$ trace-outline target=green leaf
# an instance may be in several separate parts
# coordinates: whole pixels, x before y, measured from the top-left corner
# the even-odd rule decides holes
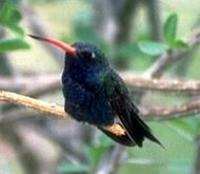
[[[0,13],[0,25],[1,25],[10,29],[16,33],[22,36],[23,36],[24,32],[22,28],[19,25],[20,20],[21,22],[22,16],[18,10],[13,6],[8,3],[5,3],[5,4],[2,9]]]
[[[150,41],[140,41],[138,44],[140,51],[141,51],[146,54],[153,56],[156,56],[161,54],[165,52],[169,49],[168,45],[164,44],[165,43],[161,43]]]
[[[169,45],[172,45],[174,42],[176,38],[177,26],[178,19],[177,14],[171,14],[166,21],[164,27],[164,35],[165,39]]]
[[[79,164],[73,164],[66,163],[62,164],[62,165],[58,167],[58,172],[61,173],[67,173],[65,174],[70,173],[83,173],[87,172],[88,174],[89,170],[89,167],[85,165]]]
[[[185,42],[180,40],[176,40],[173,44],[173,46],[172,44],[173,48],[182,49],[188,49],[191,47]]]
[[[21,39],[15,38],[17,39],[4,39],[0,40],[0,52],[4,52],[17,50],[22,49],[26,49],[30,48],[28,44],[24,41]]]
[[[12,23],[17,24],[22,20],[22,16],[20,12],[16,9],[15,8],[11,8],[11,13],[9,17],[10,21],[12,21]]]
[[[7,3],[6,3],[3,8],[0,14],[0,23],[4,25],[11,24],[11,23],[16,24],[17,24],[21,21],[22,17],[20,13],[16,8],[12,6]]]
[[[8,25],[9,28],[13,31],[20,36],[24,36],[24,31],[20,26],[14,25]]]

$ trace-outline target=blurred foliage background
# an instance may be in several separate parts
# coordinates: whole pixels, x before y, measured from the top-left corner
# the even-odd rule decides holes
[[[199,11],[200,5],[199,1],[170,0],[166,1],[148,0],[19,0],[0,0],[0,85],[2,80],[12,79],[10,90],[36,97],[49,102],[63,105],[63,100],[61,89],[57,88],[44,91],[36,95],[33,91],[40,85],[32,77],[45,77],[49,75],[59,75],[62,71],[64,54],[44,43],[37,42],[27,38],[26,33],[44,36],[50,36],[71,43],[78,41],[89,41],[100,47],[108,57],[115,68],[121,71],[128,70],[136,74],[142,74],[164,53],[173,49],[184,50],[191,50],[189,55],[177,62],[173,62],[169,69],[165,72],[164,77],[199,80],[200,76],[198,69],[200,65],[198,48],[192,49],[185,41],[200,24],[200,15]],[[1,104],[0,109],[0,174],[38,174],[99,173],[107,173],[103,169],[111,163],[114,151],[118,146],[94,128],[67,120],[59,120],[49,117],[40,117],[38,113],[8,104]],[[184,118],[161,121],[151,120],[149,124],[166,149],[166,151],[148,141],[144,142],[144,148],[126,148],[120,158],[120,163],[114,173],[120,174],[124,173],[129,174],[135,173],[154,174],[195,174],[200,173],[200,121],[198,112]],[[148,107],[159,105],[170,107],[180,104],[198,96],[191,94],[156,92],[134,90],[133,98],[137,103]],[[26,78],[28,86],[21,86],[19,82],[22,78]],[[29,88],[29,93],[24,90]],[[41,79],[45,81],[49,79]]]

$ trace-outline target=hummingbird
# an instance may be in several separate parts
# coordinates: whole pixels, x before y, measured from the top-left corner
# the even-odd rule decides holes
[[[146,138],[162,146],[160,142],[153,134],[149,127],[141,118],[141,112],[132,100],[128,90],[123,80],[111,66],[109,63],[107,58],[103,52],[93,44],[84,42],[78,42],[71,45],[52,38],[29,35],[31,37],[38,40],[47,42],[61,49],[65,52],[64,67],[61,80],[62,82],[62,90],[65,101],[64,106],[65,112],[69,113],[71,117],[80,122],[87,123],[95,126],[116,142],[125,146],[138,146],[142,148],[143,142]],[[126,132],[122,135],[119,135],[105,129],[106,126],[111,126],[117,124]]]

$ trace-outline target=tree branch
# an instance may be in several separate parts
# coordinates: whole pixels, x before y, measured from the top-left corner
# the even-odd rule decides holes
[[[40,111],[40,112],[44,112],[52,115],[56,115],[59,118],[63,118],[70,115],[65,113],[63,107],[55,105],[56,104],[51,104],[35,99],[25,96],[10,92],[4,91],[0,91],[0,101],[2,101],[19,105],[23,106]]]
[[[0,91],[0,101],[11,103],[23,106],[42,112],[56,116],[58,118],[63,118],[70,117],[71,119],[70,115],[65,112],[64,111],[63,107],[59,106],[55,104],[51,104],[35,99],[25,96],[10,92],[4,91]],[[196,100],[198,101],[192,101],[183,105],[174,107],[175,108],[166,108],[156,107],[149,109],[141,109],[144,118],[148,119],[152,119],[163,120],[181,117],[186,115],[186,114],[194,112],[196,113],[200,112],[200,100]],[[114,126],[108,126],[103,128],[117,135],[122,135],[126,132],[125,131],[120,125],[116,124],[112,125]]]
[[[0,91],[0,101],[11,103],[27,107],[28,108],[34,109],[39,111],[42,112],[53,115],[59,118],[64,118],[68,117],[71,118],[70,115],[65,112],[64,113],[64,108],[55,104],[51,104],[35,99],[25,96],[10,92],[4,91]],[[117,135],[124,135],[125,133],[125,131],[120,125],[116,124],[112,126],[109,126],[103,128]]]
[[[31,91],[31,93],[35,93],[35,91],[40,91],[39,89],[41,89],[41,91],[44,91],[44,89],[48,87],[51,89],[56,87],[59,88],[61,87],[60,80],[60,74],[54,74],[52,75],[39,75],[35,76],[21,77],[16,79],[3,77],[0,77],[0,89],[3,90],[11,91],[15,91],[15,90],[23,92],[23,94],[32,95],[27,91]]]
[[[178,118],[184,117],[189,114],[194,113],[196,114],[200,112],[200,100],[193,100],[195,101],[191,101],[171,108],[159,107],[158,106],[146,109],[147,108],[141,108],[143,118],[145,118],[147,120],[166,120]]]
[[[124,80],[127,85],[130,89],[135,88],[146,90],[168,91],[169,92],[186,92],[190,93],[199,92],[200,90],[200,81],[194,80],[189,80],[167,79],[150,79],[135,75],[133,73],[129,72],[121,72],[120,74],[121,76]],[[48,91],[56,90],[61,88],[60,78],[60,74],[55,74],[53,75],[44,75],[29,77],[19,78],[17,81],[9,78],[2,78],[0,76],[0,89],[3,90],[15,91],[16,89],[21,91],[24,95],[34,96],[39,96],[44,93],[48,93]],[[34,80],[34,84],[33,83]]]
[[[156,90],[161,91],[180,92],[191,92],[191,93],[200,91],[200,81],[191,80],[187,80],[169,79],[150,79],[138,76],[133,75],[135,74],[123,72],[125,73],[121,73],[121,75],[127,85],[130,89],[135,88],[147,90]]]

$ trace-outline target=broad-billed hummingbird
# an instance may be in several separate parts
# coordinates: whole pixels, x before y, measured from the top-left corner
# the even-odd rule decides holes
[[[38,40],[45,41],[65,51],[65,59],[64,68],[62,76],[62,89],[65,100],[64,110],[68,113],[76,120],[84,123],[88,123],[97,127],[100,129],[111,138],[122,145],[131,146],[137,145],[141,147],[145,138],[146,138],[162,146],[158,139],[154,136],[149,128],[140,117],[140,112],[137,106],[132,101],[127,88],[125,84],[118,74],[111,67],[106,57],[101,50],[96,47],[95,45],[83,42],[79,42],[72,45],[50,38],[38,37],[39,36],[29,35],[31,37]],[[125,130],[125,134],[121,135],[117,135],[103,128],[106,126],[111,126],[117,123]]]

